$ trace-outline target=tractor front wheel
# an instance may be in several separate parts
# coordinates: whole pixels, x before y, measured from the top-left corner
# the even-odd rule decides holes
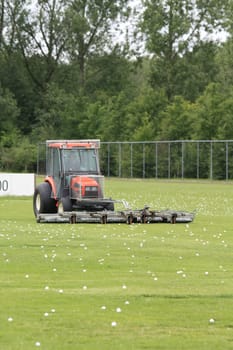
[[[65,213],[63,212],[71,212],[72,210],[72,203],[71,199],[67,196],[68,197],[62,197],[60,201],[59,200],[58,209],[58,213],[61,215]]]
[[[34,213],[36,217],[40,214],[43,213],[55,213],[57,212],[56,201],[52,198],[51,197],[51,187],[49,183],[45,182],[40,184],[35,188],[33,199],[33,207]]]

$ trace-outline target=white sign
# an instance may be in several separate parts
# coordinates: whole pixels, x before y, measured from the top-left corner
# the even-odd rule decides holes
[[[27,174],[5,173],[0,173],[0,196],[10,195],[19,196],[29,196],[33,195],[35,186],[35,174]]]

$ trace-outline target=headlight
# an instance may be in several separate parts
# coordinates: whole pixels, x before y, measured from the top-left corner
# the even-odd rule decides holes
[[[86,188],[86,191],[98,191],[98,187],[94,186],[86,186],[85,190]]]

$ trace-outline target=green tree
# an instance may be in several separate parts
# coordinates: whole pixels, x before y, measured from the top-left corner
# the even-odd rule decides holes
[[[216,62],[218,66],[218,73],[216,77],[217,82],[219,87],[218,89],[219,113],[219,118],[218,137],[224,139],[232,139],[232,133],[233,125],[232,121],[233,103],[233,96],[232,92],[233,88],[233,39],[231,35],[218,51],[216,58]]]
[[[222,103],[225,101],[226,97],[222,92],[222,88],[220,84],[215,83],[211,83],[206,89],[204,93],[197,101],[197,111],[198,119],[196,125],[195,134],[196,134],[195,138],[198,139],[209,140],[214,139],[218,139],[219,133],[219,127],[221,126],[223,117]]]
[[[103,93],[104,93],[110,96],[116,95],[122,91],[124,91],[129,95],[135,94],[135,86],[132,81],[132,77],[135,71],[134,63],[125,58],[123,54],[117,46],[112,52],[93,57],[89,62],[86,72],[87,78],[85,91],[87,95],[91,97],[95,100],[99,98],[97,97]]]
[[[15,22],[17,29],[17,39],[23,56],[26,69],[37,89],[43,92],[52,80],[57,68],[59,61],[64,57],[65,51],[65,46],[67,38],[64,28],[64,20],[65,2],[62,0],[53,0],[45,1],[35,0],[33,6],[31,6],[30,2],[24,2],[24,6],[22,6],[19,20]]]
[[[220,139],[230,140],[232,139],[233,121],[232,114],[233,116],[233,94],[231,91],[228,96],[225,96],[223,101],[221,102],[220,109],[221,116],[219,115],[220,120],[218,128],[218,132],[217,137]]]
[[[34,118],[34,110],[39,101],[39,96],[38,92],[35,88],[27,74],[20,52],[16,50],[7,56],[3,53],[0,53],[0,82],[2,86],[6,90],[10,91],[17,104],[20,113],[18,119],[14,122],[14,126],[19,129],[20,132],[26,135],[29,135],[33,128],[35,123]],[[8,117],[13,120],[13,115]]]
[[[15,126],[18,117],[20,112],[17,106],[17,102],[16,101],[12,95],[9,90],[3,89],[0,85],[0,140],[1,142],[3,136],[10,134],[16,129]]]
[[[193,104],[185,100],[180,96],[176,96],[171,104],[167,106],[166,111],[162,112],[162,116],[161,129],[159,138],[162,140],[179,140],[192,139],[194,134],[195,126],[196,112],[196,108],[195,104]]]
[[[17,28],[16,23],[20,23],[20,18],[22,11],[23,6],[24,8],[24,0],[1,0],[0,3],[0,51],[4,52],[5,55],[8,56],[16,49],[18,44],[17,35]]]
[[[22,172],[35,172],[36,170],[37,149],[37,145],[36,145],[31,142],[31,139],[26,136],[21,136],[18,132],[14,130],[8,135],[4,135],[0,143],[0,167],[1,171]]]
[[[155,140],[158,136],[160,132],[161,122],[161,112],[167,107],[168,101],[165,93],[163,89],[154,90],[150,87],[146,87],[141,90],[139,94],[131,101],[129,103],[126,110],[127,112],[127,127],[128,131],[129,139],[137,141],[142,140],[143,136],[145,141],[151,140]]]
[[[146,48],[153,56],[152,64],[153,68],[152,81],[152,86],[157,87],[165,87],[168,98],[171,99],[175,94],[177,79],[179,72],[179,59],[184,56],[187,52],[192,51],[193,47],[202,40],[203,33],[209,34],[218,29],[221,30],[225,24],[224,20],[227,7],[228,1],[220,1],[213,0],[206,2],[201,1],[179,0],[169,0],[165,1],[151,0],[145,0],[145,8],[141,24],[141,28],[146,36]]]
[[[127,18],[129,14],[129,9],[127,6],[129,0],[119,0],[115,1],[107,0],[76,0],[68,2],[68,8],[66,12],[67,47],[67,51],[70,62],[77,62],[79,73],[79,85],[83,88],[86,81],[86,71],[88,63],[91,57],[102,54],[106,51],[111,51],[114,45],[112,41],[111,31],[111,27],[116,19],[120,16],[123,18]]]
[[[218,73],[216,77],[216,81],[220,83],[225,93],[228,93],[229,90],[232,90],[233,80],[233,37],[229,37],[227,41],[222,45],[218,52],[216,56],[216,63],[218,66]]]
[[[99,133],[102,140],[106,141],[110,139],[112,141],[123,141],[129,139],[129,131],[127,127],[127,122],[128,118],[127,113],[127,108],[129,101],[127,94],[123,91],[118,94],[119,95],[108,97],[106,101],[102,106],[101,111],[101,127]]]
[[[80,124],[83,117],[82,108],[82,101],[72,94],[67,93],[63,90],[54,84],[48,86],[46,94],[44,94],[43,103],[40,107],[36,109],[35,113],[36,119],[36,126],[33,133],[33,139],[37,140],[37,142],[41,142],[47,139],[68,138],[77,138],[81,137]]]
[[[33,100],[32,87],[28,81],[25,69],[19,49],[19,43],[17,39],[18,33],[17,24],[21,21],[20,19],[24,5],[24,0],[1,0],[0,5],[0,83],[3,88],[11,92],[20,110],[20,114],[16,121],[14,119],[14,115],[8,117],[14,123],[14,127],[23,132],[28,133],[31,131],[32,123],[31,124],[33,112],[31,108],[32,102]]]
[[[219,67],[216,61],[216,56],[219,50],[219,46],[215,43],[211,41],[201,42],[195,45],[192,52],[188,52],[182,57],[177,60],[177,72],[175,77],[176,79],[173,91],[174,95],[179,95],[192,102],[193,102],[204,93],[205,89],[209,83],[216,81],[216,79],[219,69]]]

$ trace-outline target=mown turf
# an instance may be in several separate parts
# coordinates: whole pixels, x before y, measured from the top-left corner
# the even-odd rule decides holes
[[[232,183],[210,182],[176,182],[148,180],[128,180],[106,179],[106,195],[117,199],[124,198],[130,202],[134,208],[140,208],[147,204],[156,209],[170,208],[180,210],[196,211],[196,218],[192,224],[129,224],[75,224],[37,224],[33,216],[31,198],[0,198],[0,298],[1,302],[0,323],[0,349],[7,349],[84,349],[123,350],[134,349],[233,349],[233,343],[233,267],[232,262],[233,232],[233,192]],[[210,323],[209,319],[214,319],[214,323]]]

